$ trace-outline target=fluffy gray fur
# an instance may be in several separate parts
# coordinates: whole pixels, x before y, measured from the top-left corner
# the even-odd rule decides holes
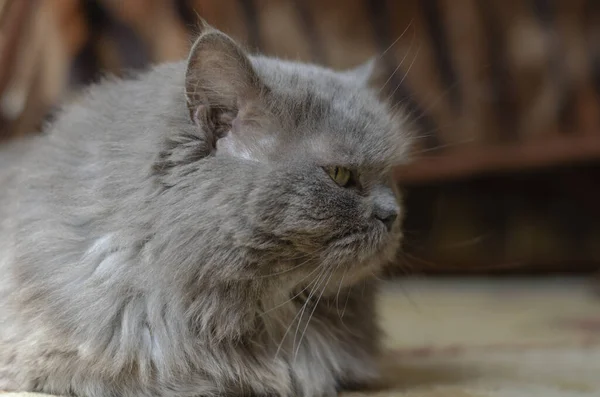
[[[391,179],[391,166],[405,158],[407,141],[399,121],[368,87],[372,64],[340,74],[324,68],[245,54],[230,38],[206,25],[186,62],[165,64],[132,79],[105,81],[89,89],[81,99],[67,106],[42,136],[14,145],[1,153],[0,196],[0,388],[92,397],[191,396],[333,396],[340,387],[365,385],[376,380],[379,336],[374,313],[375,273],[393,257],[399,243],[401,211]],[[351,188],[339,187],[322,167],[347,166],[360,176]]]

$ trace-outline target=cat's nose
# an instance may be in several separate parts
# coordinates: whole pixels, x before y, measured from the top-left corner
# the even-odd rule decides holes
[[[373,213],[372,211],[373,217],[380,221],[385,225],[387,230],[390,231],[399,215],[400,209],[395,195],[392,189],[386,186],[380,186],[372,190]]]
[[[394,209],[380,209],[382,208],[374,210],[374,216],[385,225],[387,230],[390,232],[398,216],[398,210]]]

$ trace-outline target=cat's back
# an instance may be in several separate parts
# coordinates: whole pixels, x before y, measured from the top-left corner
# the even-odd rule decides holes
[[[39,146],[41,151],[46,150],[50,156],[54,150],[60,151],[60,157],[66,161],[77,161],[88,164],[96,162],[112,165],[110,161],[118,161],[126,158],[129,163],[139,160],[147,160],[149,154],[155,152],[157,142],[164,134],[165,128],[180,128],[187,123],[187,115],[182,111],[185,107],[183,98],[184,82],[184,66],[181,62],[160,65],[149,71],[126,79],[109,78],[91,87],[74,102],[65,107],[48,130],[46,142]]]
[[[6,273],[8,268],[15,265],[23,269],[23,262],[51,264],[49,258],[32,258],[37,254],[30,248],[33,244],[49,255],[60,256],[66,252],[54,252],[65,245],[61,241],[72,241],[68,254],[80,251],[106,231],[97,225],[103,223],[105,229],[115,228],[124,216],[143,199],[143,191],[149,189],[151,167],[165,131],[169,129],[188,128],[189,118],[185,111],[184,88],[184,64],[172,63],[158,66],[152,70],[129,79],[108,79],[90,88],[76,100],[66,105],[40,135],[12,143],[0,149],[0,272]],[[16,262],[15,257],[30,258]]]
[[[61,197],[61,190],[74,192],[88,188],[101,189],[104,182],[116,188],[123,179],[136,178],[146,171],[165,129],[179,127],[187,122],[186,115],[183,111],[184,67],[183,63],[172,63],[158,66],[150,71],[125,79],[108,78],[90,87],[75,100],[63,107],[56,115],[55,120],[44,129],[44,133],[40,136],[19,141],[0,149],[0,180],[2,188],[0,199],[6,201],[7,187],[24,186],[28,189],[19,189],[20,201],[34,191],[36,196],[43,196],[50,186]]]

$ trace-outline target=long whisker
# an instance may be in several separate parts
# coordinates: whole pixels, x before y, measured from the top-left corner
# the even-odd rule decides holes
[[[294,355],[294,362],[296,358],[299,351],[301,347],[301,343],[308,328],[311,320],[325,291],[336,269],[332,269],[330,272],[326,282],[324,284],[320,294],[315,303],[311,312],[304,328],[300,337],[297,348]]]
[[[291,329],[294,323],[300,314],[302,310],[299,310],[291,321],[284,334],[282,337],[281,341],[279,344],[275,354],[275,357],[277,357],[285,341],[287,335]],[[309,286],[316,283],[321,277],[325,272],[325,269],[320,269],[321,271],[309,284]]]
[[[412,156],[416,156],[430,152],[445,148],[463,145],[464,144],[470,143],[475,141],[475,140],[474,136],[473,138],[468,138],[458,141],[432,147],[421,150],[420,151],[411,153]]]
[[[346,311],[350,295],[351,295],[351,291],[352,287],[351,285],[348,289],[348,291],[345,302],[344,307],[341,314],[340,320],[344,321],[343,320],[343,318]]]
[[[317,256],[313,254],[307,255],[309,254],[306,255],[299,258],[304,258],[308,257],[308,259],[299,264],[287,269],[281,271],[268,274],[264,275],[257,276],[254,278],[259,278],[257,279],[271,277],[287,273],[296,269],[306,264],[316,257]]]
[[[300,267],[305,265],[312,260],[317,259],[321,253],[328,249],[325,247],[321,247],[323,248],[318,249],[313,252],[303,254],[293,258],[289,258],[289,260],[293,260],[306,259],[305,261],[288,269],[268,274],[262,275],[258,275],[249,277],[250,280],[254,280],[258,279],[267,278],[273,276],[281,275],[294,270]],[[304,278],[300,280],[301,282]]]
[[[411,42],[408,49],[404,55],[400,62],[392,72],[388,78],[385,82],[380,88],[378,92],[379,95],[384,89],[385,89],[387,85],[392,79],[398,71],[403,64],[404,61],[407,57],[411,50],[414,43],[414,41],[416,37],[416,33],[417,32],[413,31],[413,36],[411,40]]]
[[[346,324],[343,319],[343,312],[341,313],[340,314],[339,301],[339,295],[341,291],[342,283],[343,279],[347,272],[347,268],[343,274],[338,291],[337,295],[336,296],[336,311],[340,320],[341,325],[342,325],[347,332],[352,335],[356,335],[356,332],[351,330]],[[348,289],[348,293],[345,304],[344,311],[346,307],[348,298],[351,293],[351,285]]]
[[[289,302],[293,301],[293,300],[299,296],[310,287],[312,282],[314,282],[314,278],[313,281],[310,283],[299,292],[293,296],[289,299],[261,313],[261,315],[264,315],[283,306]],[[301,279],[300,281],[302,281],[307,278],[311,275],[315,273],[320,268],[315,268],[306,276]]]
[[[387,98],[388,103],[402,85],[406,78],[408,77],[409,73],[417,59],[421,49],[421,45],[419,43],[419,46],[412,61],[403,77],[396,87],[392,92]]]
[[[420,112],[419,116],[411,120],[414,124],[420,120],[424,117],[439,104],[441,100],[445,98],[449,93],[459,85],[460,81],[458,80],[452,84],[445,89],[429,104],[428,104],[426,108]],[[397,106],[402,104],[398,103],[392,109],[393,112]]]
[[[318,282],[310,293],[299,312],[300,316],[294,336],[293,340],[294,342],[292,348],[294,351],[296,348],[296,342],[304,314],[312,298],[321,285],[322,282],[326,280],[327,274],[326,268],[324,268],[321,274],[322,274]]]
[[[339,303],[339,296],[341,292],[344,279],[348,270],[348,268],[346,268],[343,273],[340,281],[338,291],[336,295],[336,311],[340,320],[342,320],[341,315],[340,317]]]
[[[412,25],[414,21],[414,17],[413,19],[412,17],[409,23],[404,30],[399,36],[399,37],[392,42],[381,54],[380,58],[384,56],[389,50],[393,48],[396,44],[404,35]]]

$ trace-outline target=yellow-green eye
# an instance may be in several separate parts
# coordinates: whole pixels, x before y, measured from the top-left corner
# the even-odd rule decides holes
[[[342,187],[346,187],[351,181],[352,173],[349,169],[343,167],[335,166],[326,168],[330,176],[338,185]]]

